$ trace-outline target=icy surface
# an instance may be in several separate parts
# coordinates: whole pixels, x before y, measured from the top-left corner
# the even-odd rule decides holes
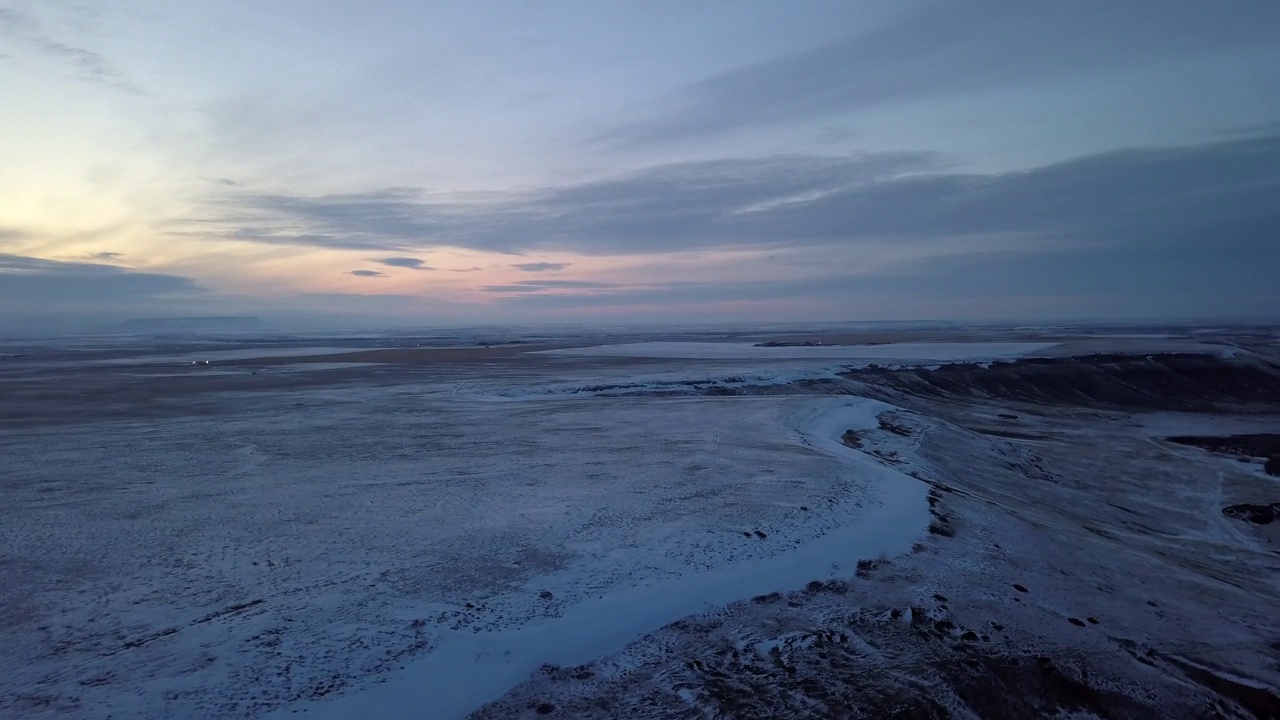
[[[812,445],[847,463],[869,480],[862,496],[834,530],[780,554],[738,562],[702,572],[686,572],[677,566],[678,577],[624,588],[567,607],[557,618],[535,621],[510,631],[477,633],[453,631],[445,633],[424,659],[415,662],[387,682],[309,710],[312,717],[445,718],[460,717],[499,695],[544,664],[577,665],[618,650],[645,633],[690,614],[705,611],[728,602],[795,587],[814,580],[842,576],[861,559],[882,557],[907,551],[929,522],[924,483],[855,455],[838,440],[846,430],[875,428],[878,413],[890,408],[881,402],[865,401],[821,401],[790,418],[804,444]],[[547,587],[580,584],[581,577],[548,579]],[[573,570],[574,574],[605,570],[586,567]]]

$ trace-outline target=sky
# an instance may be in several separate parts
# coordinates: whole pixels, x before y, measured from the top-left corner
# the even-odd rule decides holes
[[[335,0],[331,2],[0,0],[0,333],[43,333],[109,329],[130,318],[251,314],[275,323],[341,327],[906,320],[1027,321],[1275,317],[1280,300],[1280,8],[1276,0],[1071,0],[930,0],[697,3],[681,2]]]

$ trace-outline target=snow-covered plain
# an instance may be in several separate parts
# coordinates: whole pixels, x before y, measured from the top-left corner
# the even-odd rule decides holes
[[[313,346],[311,347],[269,347],[226,349],[208,349],[194,350],[181,354],[143,354],[89,361],[94,364],[119,365],[183,364],[199,361],[218,361],[284,357],[300,357],[357,352],[367,349],[362,347],[342,346]]]
[[[889,407],[871,400],[817,401],[788,419],[800,444],[818,448],[847,463],[864,482],[856,495],[839,504],[834,528],[819,537],[795,542],[781,552],[696,570],[682,563],[665,569],[665,579],[622,584],[567,606],[553,617],[531,621],[512,630],[476,633],[463,630],[444,631],[428,654],[381,684],[314,709],[313,716],[327,718],[376,717],[380,718],[459,717],[493,699],[544,665],[578,665],[623,649],[633,639],[686,616],[730,602],[847,574],[859,560],[894,555],[907,551],[929,523],[924,484],[899,472],[879,466],[852,453],[837,439],[847,430],[876,428],[878,414]],[[612,570],[612,560],[603,567],[582,566],[541,578],[544,586],[571,597],[588,576]],[[752,532],[747,540],[764,539]]]
[[[1275,680],[1249,665],[1275,628],[1267,540],[1218,511],[1276,486],[1258,467],[1159,442],[1163,432],[1259,432],[1275,426],[1274,416],[1102,412],[984,400],[919,400],[860,385],[840,369],[874,361],[902,365],[991,360],[1035,352],[1064,353],[1051,342],[925,343],[843,346],[833,355],[805,354],[830,348],[694,342],[611,345],[372,373],[369,363],[288,364],[288,373],[239,371],[229,356],[226,375],[141,368],[128,395],[91,402],[120,376],[108,368],[14,377],[56,399],[72,387],[65,414],[6,425],[0,441],[6,503],[0,508],[1,714],[6,717],[426,717],[713,717],[727,707],[708,677],[732,648],[740,682],[758,682],[759,717],[797,717],[789,687],[827,637],[854,632],[851,653],[873,667],[921,661],[919,646],[897,652],[875,638],[893,607],[907,613],[886,627],[916,628],[925,613],[947,642],[990,636],[996,653],[1117,652],[1114,642],[1215,642],[1239,649],[1215,658],[1255,685]],[[850,675],[816,678],[822,688],[867,671],[855,663]]]
[[[459,717],[500,695],[544,663],[585,662],[694,611],[846,572],[860,559],[904,552],[928,525],[923,484],[849,453],[836,439],[847,428],[874,425],[879,403],[853,398],[563,398],[534,393],[519,402],[492,403],[489,390],[527,384],[477,368],[440,380],[252,394],[238,413],[146,421],[100,421],[6,431],[0,448],[9,460],[3,521],[7,610],[14,642],[3,655],[8,704],[28,715],[238,715],[302,709],[328,717]]]
[[[1035,342],[926,342],[836,345],[800,345],[768,346],[755,343],[682,341],[649,341],[588,346],[542,351],[548,354],[583,356],[684,359],[822,359],[910,363],[957,362],[1008,358],[1042,350],[1056,344]]]

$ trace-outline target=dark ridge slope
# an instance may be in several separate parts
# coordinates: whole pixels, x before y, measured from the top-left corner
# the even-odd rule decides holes
[[[937,368],[894,369],[874,366],[842,373],[845,378],[905,395],[939,399],[1016,401],[1046,405],[1135,410],[1263,412],[1280,410],[1280,366],[1250,358],[1227,358],[1198,354],[1164,354],[1160,355],[1095,355],[1067,358],[1028,358],[1010,362],[948,364]]]

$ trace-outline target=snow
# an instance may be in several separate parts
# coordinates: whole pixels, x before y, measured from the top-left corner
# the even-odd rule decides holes
[[[427,656],[378,686],[308,709],[309,718],[460,718],[509,689],[544,664],[571,666],[617,651],[644,634],[680,618],[733,601],[845,575],[857,561],[906,552],[928,524],[925,484],[896,471],[883,468],[856,454],[838,441],[845,430],[876,427],[876,414],[890,407],[868,399],[851,402],[821,401],[789,421],[799,424],[801,441],[833,454],[858,472],[870,476],[872,483],[863,501],[866,506],[850,513],[843,525],[788,552],[611,592],[569,607],[558,617],[502,632],[451,632],[442,636]]]
[[[1248,525],[1221,515],[1224,504],[1274,496],[1274,479],[1260,478],[1252,465],[1159,441],[1166,432],[1228,433],[1275,428],[1276,416],[1105,412],[1079,408],[1013,407],[999,399],[958,403],[950,398],[917,404],[913,412],[865,402],[843,415],[793,416],[814,446],[831,451],[843,425],[863,428],[857,456],[934,482],[929,510],[954,528],[953,534],[931,534],[911,551],[843,582],[836,592],[802,590],[799,583],[775,602],[739,602],[687,618],[571,673],[535,673],[476,718],[533,718],[536,703],[551,703],[560,717],[716,717],[730,707],[752,706],[750,717],[804,717],[809,704],[840,696],[873,716],[881,703],[919,696],[922,686],[955,717],[983,716],[959,705],[946,680],[981,657],[1022,665],[1013,678],[995,675],[998,665],[976,665],[976,682],[1033,699],[1047,694],[1035,663],[1080,667],[1087,682],[1164,708],[1152,716],[1176,717],[1187,708],[1223,702],[1221,684],[1191,682],[1168,658],[1202,657],[1196,666],[1266,697],[1280,685],[1274,662],[1275,610],[1274,540],[1253,533]],[[1033,442],[984,434],[993,426],[1047,439]],[[874,427],[871,420],[884,412],[894,429]],[[949,634],[929,638],[942,620],[950,624]],[[813,649],[813,638],[841,637]],[[1048,710],[1025,716],[1057,716]]]
[[[13,563],[2,567],[6,586],[22,590],[7,602],[15,618],[29,616],[0,662],[14,687],[38,687],[49,696],[77,698],[54,714],[73,717],[255,715],[273,708],[339,717],[369,709],[377,716],[430,707],[432,717],[451,717],[496,697],[544,662],[580,662],[616,649],[670,621],[714,605],[845,573],[859,558],[902,552],[928,521],[920,483],[868,463],[836,442],[844,426],[867,426],[881,405],[855,399],[818,397],[586,398],[535,395],[496,404],[458,389],[459,377],[444,375],[420,383],[319,387],[300,392],[262,391],[229,415],[147,421],[107,421],[15,429],[0,436],[11,491],[0,515],[0,539]],[[482,369],[466,376],[517,389],[525,380],[496,378]],[[52,634],[64,651],[44,655]]]
[[[339,370],[346,370],[376,367],[380,363],[362,362],[330,362],[326,363],[316,362],[307,362],[303,363],[293,363],[273,365],[265,372],[293,372],[297,373]]]
[[[12,423],[0,436],[6,498],[0,514],[0,607],[8,640],[0,652],[0,715],[16,717],[459,717],[501,697],[525,709],[541,665],[590,665],[599,677],[697,657],[708,650],[672,621],[714,615],[742,648],[802,655],[809,641],[794,625],[845,622],[856,608],[917,608],[985,633],[993,620],[1008,627],[1010,652],[1103,646],[1108,634],[1136,639],[1271,638],[1270,541],[1220,514],[1223,504],[1270,498],[1276,483],[1252,465],[1161,442],[1165,435],[1263,431],[1275,418],[1010,407],[1003,402],[901,400],[913,410],[835,393],[851,389],[834,373],[856,363],[930,364],[1068,351],[1051,343],[901,343],[889,345],[760,348],[744,343],[654,342],[532,353],[527,361],[359,372],[360,363],[295,364],[259,373],[250,390],[167,397],[187,386],[170,380],[144,387],[183,412],[153,418],[151,394],[93,410],[92,395],[60,382],[140,382],[151,376],[133,367],[80,368],[63,376],[14,373],[25,384],[51,383],[69,398],[65,417]],[[771,393],[712,398],[707,389],[789,385]],[[840,579],[849,595],[803,594],[807,582]],[[956,536],[923,533],[935,515],[950,517]],[[882,572],[853,574],[859,559],[892,558]],[[739,602],[776,591],[793,593],[776,604]],[[839,442],[850,428],[864,435],[858,451]],[[1068,624],[1070,617],[1097,617],[1099,630]],[[1209,557],[1222,577],[1197,574]],[[693,706],[697,691],[672,692]]]

